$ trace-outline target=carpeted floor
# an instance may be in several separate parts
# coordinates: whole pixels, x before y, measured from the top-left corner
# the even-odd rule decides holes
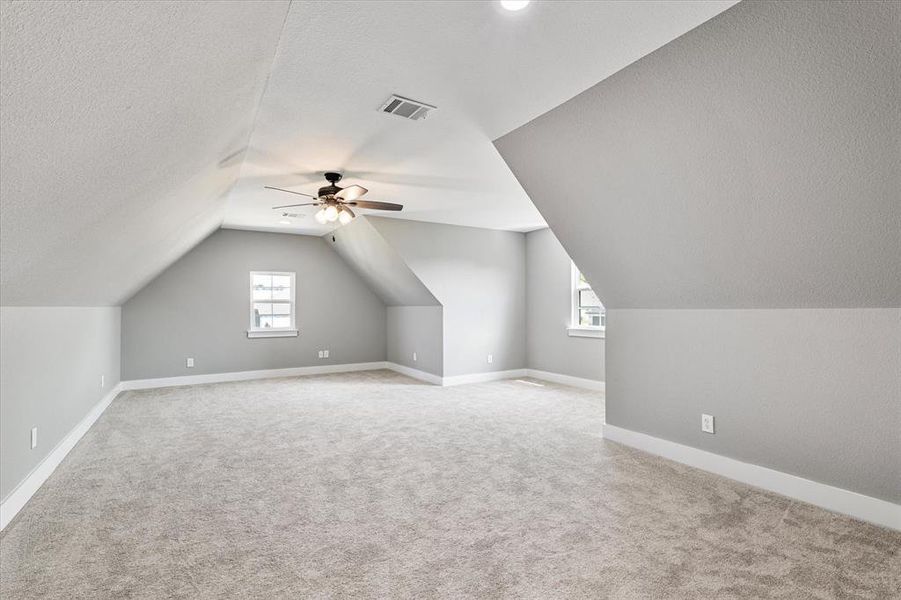
[[[901,598],[901,534],[865,524],[604,441],[600,436],[604,408],[602,395],[561,386],[505,381],[446,388],[431,386],[385,371],[126,392],[117,399],[0,538],[0,595],[5,600],[21,598],[680,598]]]

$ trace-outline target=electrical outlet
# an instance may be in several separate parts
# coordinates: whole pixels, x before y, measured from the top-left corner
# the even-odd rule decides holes
[[[417,353],[414,351],[412,354],[412,359],[415,363],[417,360]]]
[[[101,375],[100,382],[100,387],[102,390],[105,386],[105,375]]]
[[[492,364],[493,362],[493,356],[492,354],[488,354],[487,357],[487,362],[488,364]]]
[[[715,433],[714,422],[714,416],[706,414],[701,414],[701,428],[702,432],[713,434]]]
[[[190,357],[186,358],[186,368],[194,368],[194,359],[193,357]]]
[[[32,427],[31,432],[30,445],[31,449],[35,449],[37,446],[37,427]]]
[[[324,358],[329,358],[329,350],[324,350]]]
[[[324,351],[320,350],[318,352],[318,358],[324,358]]]

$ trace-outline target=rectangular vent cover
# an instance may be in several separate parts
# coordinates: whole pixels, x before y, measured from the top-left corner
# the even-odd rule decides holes
[[[437,107],[396,95],[392,95],[383,105],[380,110],[384,112],[396,115],[405,118],[413,120],[420,120],[425,118],[429,112],[436,109]]]

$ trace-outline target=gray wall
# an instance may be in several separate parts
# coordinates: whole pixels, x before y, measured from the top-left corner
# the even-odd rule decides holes
[[[607,422],[613,424],[894,502],[901,501],[901,309],[743,310],[613,310],[608,310]],[[701,412],[716,416],[716,435],[700,432]]]
[[[388,306],[387,311],[387,359],[392,362],[440,376],[444,375],[443,348],[443,309],[439,306]],[[412,360],[415,351],[417,360]]]
[[[899,501],[899,307],[901,303],[901,175],[898,88],[901,47],[896,41],[901,8],[898,2],[747,2],[742,2],[537,119],[496,141],[496,146],[561,242],[592,282],[607,307],[607,419],[611,423],[886,499]],[[700,412],[715,414],[719,428],[715,435],[700,434]]]
[[[116,307],[0,307],[0,465],[0,498],[5,498],[86,415],[93,406],[120,381],[120,309]],[[30,450],[30,432],[32,427],[38,427],[38,446]],[[101,388],[101,375],[105,375],[105,386]]]
[[[900,2],[767,2],[742,2],[496,142],[496,146],[567,251],[582,268],[608,308],[840,308],[901,306],[901,104],[901,45],[898,41]]]
[[[520,233],[382,218],[366,217],[443,306],[444,353],[444,376],[450,376],[522,368],[526,367],[525,354],[525,235]],[[486,363],[488,353],[493,354],[493,364]]]
[[[386,355],[386,313],[384,304],[321,238],[232,230],[218,230],[126,302],[122,310],[123,380],[331,364],[383,361]],[[255,270],[296,271],[296,297],[298,337],[262,339],[246,338],[249,316],[249,272]],[[330,359],[318,359],[319,349],[330,349]],[[195,358],[195,368],[185,368],[185,357]]]
[[[549,228],[526,234],[527,302],[527,364],[529,368],[600,381],[605,380],[605,339],[598,338],[570,337],[566,330],[570,326],[572,304],[571,259]]]

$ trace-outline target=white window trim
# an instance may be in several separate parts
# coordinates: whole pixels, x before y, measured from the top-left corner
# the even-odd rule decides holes
[[[601,326],[597,327],[579,325],[579,279],[580,271],[574,262],[571,262],[571,311],[570,326],[566,328],[568,336],[572,337],[605,338],[605,327]]]
[[[296,327],[296,301],[295,272],[251,271],[249,275],[249,327],[247,331],[247,338],[253,338],[297,337],[299,332]],[[283,303],[290,304],[291,310],[290,309],[291,325],[289,328],[263,328],[254,326],[254,307],[253,292],[254,288],[253,281],[255,275],[274,276],[286,276],[290,277],[291,292],[289,301],[273,301],[276,303]]]
[[[568,336],[573,337],[600,338],[605,338],[605,328],[597,327],[580,326],[578,327],[571,327],[567,328],[567,332]]]

